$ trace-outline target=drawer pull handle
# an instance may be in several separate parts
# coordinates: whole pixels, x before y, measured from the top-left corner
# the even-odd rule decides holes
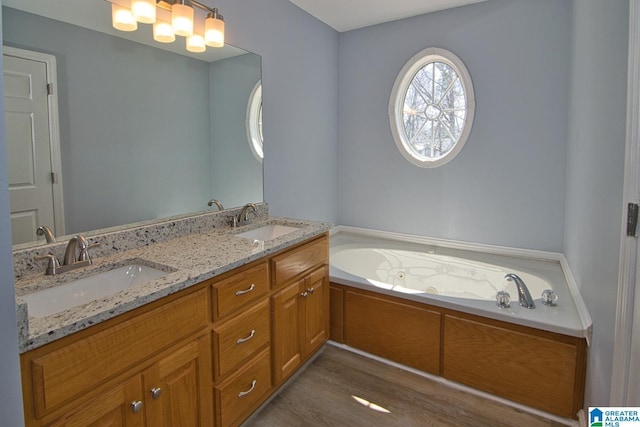
[[[241,398],[251,393],[254,389],[257,383],[257,380],[254,379],[252,382],[251,387],[246,391],[241,392],[238,394],[238,398]]]
[[[235,295],[238,296],[240,296],[248,293],[254,290],[256,285],[252,284],[251,285],[248,289],[244,290],[242,290],[236,291]]]
[[[150,389],[151,397],[155,400],[159,399],[162,393],[162,392],[161,388],[157,387]]]
[[[256,331],[254,330],[252,330],[250,334],[250,335],[245,338],[240,338],[236,340],[236,344],[238,345],[248,341],[252,339],[254,336]]]
[[[307,291],[309,294],[313,294],[315,290],[312,286],[311,288],[308,288]]]
[[[135,401],[131,402],[131,408],[133,413],[136,414],[140,412],[142,410],[143,406],[143,402],[141,401]]]

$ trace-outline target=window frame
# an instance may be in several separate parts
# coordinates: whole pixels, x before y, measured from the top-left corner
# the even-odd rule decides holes
[[[403,67],[397,76],[391,92],[388,111],[392,134],[395,144],[403,157],[413,164],[425,168],[438,167],[448,163],[455,158],[465,145],[471,132],[475,110],[475,98],[473,86],[470,74],[463,62],[453,53],[444,49],[431,47],[421,51],[412,57]],[[466,105],[465,124],[458,140],[450,151],[440,157],[433,159],[420,156],[414,151],[407,137],[404,125],[404,105],[408,88],[418,72],[429,64],[436,62],[441,62],[453,68],[459,78],[465,93]]]
[[[261,80],[258,80],[251,91],[250,95],[248,99],[246,114],[246,127],[247,139],[252,153],[257,160],[262,164],[264,157],[264,144],[261,119],[262,117],[262,104],[263,104]]]

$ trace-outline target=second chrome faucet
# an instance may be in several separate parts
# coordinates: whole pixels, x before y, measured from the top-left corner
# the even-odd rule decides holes
[[[85,237],[81,235],[74,235],[69,241],[66,247],[62,265],[60,263],[58,258],[52,253],[36,257],[36,259],[48,259],[48,264],[44,275],[54,275],[93,264],[89,254],[89,249],[100,244],[96,243],[89,245]]]

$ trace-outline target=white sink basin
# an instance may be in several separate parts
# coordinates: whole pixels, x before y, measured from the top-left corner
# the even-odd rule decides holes
[[[130,287],[163,277],[170,273],[146,266],[134,264],[125,266],[50,288],[24,295],[22,299],[26,301],[29,315],[35,317],[44,317],[114,294]]]
[[[275,224],[270,224],[255,229],[240,233],[236,234],[237,236],[252,240],[259,240],[264,241],[271,240],[292,232],[300,230],[300,228]]]

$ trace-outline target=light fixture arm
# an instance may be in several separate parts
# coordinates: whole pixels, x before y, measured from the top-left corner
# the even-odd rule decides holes
[[[167,0],[156,0],[157,6],[162,8],[166,10],[171,10],[171,5],[176,3],[183,4],[190,4],[197,7],[202,10],[206,11],[213,15],[214,18],[224,20],[223,16],[219,13],[218,8],[212,8],[199,2],[195,0],[173,0],[175,1]]]

